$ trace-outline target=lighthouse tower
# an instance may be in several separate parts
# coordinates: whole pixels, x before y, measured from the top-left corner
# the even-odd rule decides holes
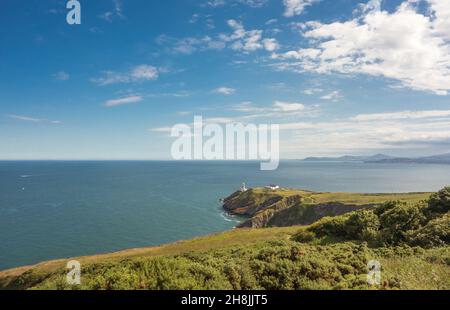
[[[248,190],[245,183],[242,183],[241,190],[240,188],[241,192],[246,192]]]

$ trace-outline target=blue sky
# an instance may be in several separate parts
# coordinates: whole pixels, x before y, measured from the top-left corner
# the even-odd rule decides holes
[[[382,152],[394,155],[416,156],[450,152],[450,3],[436,0],[409,1],[405,0],[373,1],[339,0],[189,0],[134,1],[118,0],[81,1],[82,25],[67,25],[65,0],[2,0],[0,14],[0,159],[169,159],[172,140],[167,129],[178,123],[191,123],[195,114],[210,122],[276,123],[281,125],[281,158],[300,158],[315,155],[370,154]]]

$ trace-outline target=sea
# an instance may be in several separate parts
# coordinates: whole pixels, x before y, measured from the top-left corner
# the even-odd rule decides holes
[[[232,229],[240,219],[229,216],[222,211],[220,200],[239,189],[244,181],[248,187],[259,187],[274,183],[283,187],[308,189],[316,191],[384,193],[436,191],[450,183],[450,165],[408,164],[373,164],[357,162],[308,162],[291,160],[282,162],[276,171],[261,171],[258,162],[214,161],[184,162],[170,161],[0,161],[0,270],[36,263],[47,260],[112,252],[132,248],[154,246]]]

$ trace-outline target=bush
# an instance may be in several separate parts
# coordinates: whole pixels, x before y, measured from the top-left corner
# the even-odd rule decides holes
[[[390,202],[386,202],[379,206],[378,206],[373,210],[374,212],[377,216],[381,216],[384,213],[394,208],[399,204],[402,202],[398,201],[388,201]]]
[[[349,239],[367,241],[371,241],[376,240],[378,236],[378,232],[380,225],[378,217],[372,210],[363,210],[352,213],[348,219],[345,224],[345,229],[348,240]]]
[[[412,233],[410,237],[410,244],[418,246],[428,248],[443,246],[450,244],[450,214],[445,214],[444,216],[436,219],[432,220],[423,227]]]
[[[407,241],[407,235],[412,231],[418,229],[425,220],[423,212],[423,207],[420,205],[412,205],[405,203],[397,203],[397,206],[384,213],[380,216],[381,234],[381,241],[386,244],[395,245]]]
[[[302,230],[300,231],[292,237],[293,240],[299,242],[304,243],[308,243],[313,241],[316,239],[316,235],[314,232],[306,230]]]
[[[450,211],[450,187],[445,187],[445,188],[434,194],[430,197],[428,205],[428,210],[435,213],[445,213],[449,211]]]
[[[345,227],[346,221],[348,217],[346,216],[340,216],[336,217],[325,217],[313,224],[307,230],[313,232],[319,237],[329,236],[340,237],[346,237],[346,232]]]

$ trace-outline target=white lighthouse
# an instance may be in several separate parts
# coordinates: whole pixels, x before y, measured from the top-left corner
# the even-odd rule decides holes
[[[241,192],[246,192],[248,190],[245,183],[242,183],[242,185],[240,189]]]

